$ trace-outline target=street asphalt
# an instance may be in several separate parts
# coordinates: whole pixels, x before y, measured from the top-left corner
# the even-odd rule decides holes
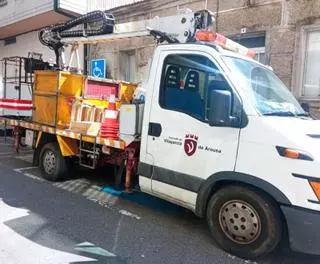
[[[0,137],[0,263],[10,264],[87,263],[142,263],[153,264],[180,263],[213,264],[259,263],[263,264],[280,263],[287,264],[304,263],[320,263],[320,257],[300,254],[291,252],[285,244],[271,256],[255,261],[242,260],[219,249],[210,236],[205,221],[196,217],[193,213],[172,204],[138,192],[131,195],[124,194],[107,187],[113,171],[107,169],[96,172],[76,170],[71,176],[69,180],[54,183],[43,180],[38,168],[33,167],[31,163],[32,153],[29,149],[23,149],[21,153],[15,155],[12,144],[6,143]]]

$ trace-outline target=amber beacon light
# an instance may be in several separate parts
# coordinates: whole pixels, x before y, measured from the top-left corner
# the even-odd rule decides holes
[[[224,36],[218,33],[207,31],[206,31],[201,30],[197,32],[195,36],[196,40],[204,42],[212,42],[226,49],[246,56],[252,58],[256,55],[255,51],[249,49],[244,46],[239,44]]]

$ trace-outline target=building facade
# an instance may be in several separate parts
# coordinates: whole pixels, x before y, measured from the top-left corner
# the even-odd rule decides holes
[[[0,98],[15,99],[31,99],[31,86],[25,83],[21,84],[17,81],[20,72],[18,64],[18,60],[13,60],[7,63],[7,67],[4,66],[3,58],[14,57],[12,56],[27,57],[32,52],[39,54],[46,61],[55,61],[55,56],[53,51],[41,44],[38,38],[38,33],[40,29],[46,26],[57,23],[64,22],[73,17],[86,12],[86,5],[80,3],[76,5],[76,1],[38,0],[0,0],[0,76],[2,80],[6,74],[7,80],[7,85],[0,81]],[[20,112],[13,110],[5,109],[0,109],[0,115],[31,115],[31,111],[24,111]],[[81,51],[82,61],[84,56]],[[23,74],[23,66],[22,68],[22,76]]]
[[[4,66],[2,62],[4,58],[15,56],[28,57],[29,53],[34,53],[41,54],[44,61],[50,61],[55,62],[55,53],[47,47],[42,45],[38,38],[39,30],[46,26],[63,22],[75,17],[94,10],[104,10],[117,7],[123,5],[139,2],[141,0],[123,0],[119,1],[113,0],[0,0],[0,79],[4,78]],[[0,98],[16,99],[18,93],[16,87],[15,83],[8,84],[5,93],[3,82],[0,80]],[[20,88],[22,95],[22,99],[31,99],[30,87]],[[12,67],[8,67],[7,77],[12,78],[18,74],[13,64]],[[85,61],[84,48],[80,47],[79,51],[80,59],[80,64],[84,69]],[[7,114],[20,114],[12,110],[6,110],[0,109],[0,115]],[[70,53],[70,49],[66,49],[66,59]],[[72,66],[76,66],[75,60]],[[31,115],[31,111],[26,114]]]
[[[165,0],[146,0],[133,4],[119,7],[109,10],[115,15],[117,23],[149,19],[156,16],[163,16],[174,15],[188,8],[194,11],[207,8],[215,13],[216,19],[216,31],[248,47],[255,49],[257,53],[256,59],[272,66],[275,72],[298,99],[310,103],[312,112],[315,117],[320,118],[320,0],[179,0],[175,1]],[[115,45],[98,44],[90,46],[90,59],[99,58],[106,58],[109,76],[116,78],[123,78],[129,81],[140,81],[147,77],[148,62],[152,55],[154,48],[154,41],[150,38],[146,38],[120,42]]]
[[[85,1],[78,1],[66,0],[62,1],[54,0],[17,0],[13,1],[7,0],[0,0],[0,58],[11,56],[28,56],[28,52],[33,52],[42,53],[45,59],[54,58],[53,52],[42,46],[38,39],[38,31],[45,26],[61,22],[64,22],[73,17],[86,12],[86,8]]]
[[[40,29],[46,26],[58,23],[65,22],[70,19],[94,10],[104,10],[134,3],[140,2],[141,0],[69,0],[0,0],[0,61],[3,57],[14,56],[28,56],[28,52],[33,52],[42,53],[45,61],[54,58],[54,52],[40,44],[38,38],[38,33]],[[83,55],[81,61],[83,62]]]

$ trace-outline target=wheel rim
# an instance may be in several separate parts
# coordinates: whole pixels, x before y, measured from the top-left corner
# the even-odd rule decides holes
[[[53,174],[56,168],[56,158],[54,152],[50,150],[48,150],[44,153],[43,166],[43,167],[46,173],[49,174]]]
[[[231,240],[239,244],[249,244],[254,242],[259,236],[261,232],[261,222],[260,217],[256,210],[249,204],[243,201],[239,200],[232,200],[224,203],[219,212],[219,220],[220,226],[224,234]]]

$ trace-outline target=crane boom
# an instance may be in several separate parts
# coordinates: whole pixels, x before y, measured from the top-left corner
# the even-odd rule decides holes
[[[39,36],[40,42],[44,45],[54,50],[56,57],[56,62],[58,69],[62,69],[66,66],[63,57],[64,46],[72,44],[74,48],[80,43],[85,44],[89,44],[101,42],[109,42],[113,40],[134,37],[138,37],[150,35],[154,37],[160,43],[166,41],[170,43],[183,43],[195,40],[195,34],[197,30],[207,29],[212,26],[213,20],[212,12],[206,10],[195,12],[189,12],[178,15],[163,17],[157,17],[152,19],[120,24],[116,25],[113,15],[103,11],[94,11],[63,23],[47,27],[40,31]]]
[[[77,37],[79,36],[63,38],[62,42],[66,44],[75,44],[73,43],[89,44],[105,42],[110,42],[110,41],[124,38],[137,37],[149,35],[154,36],[159,42],[182,43],[190,42],[195,40],[195,34],[197,30],[207,30],[211,28],[214,20],[213,15],[209,10],[202,10],[195,12],[189,12],[182,14],[163,17],[156,17],[152,19],[119,24],[115,24],[112,34],[85,36]]]
[[[213,13],[208,10],[203,10],[195,12],[187,12],[173,16],[161,17],[156,17],[152,19],[119,24],[115,24],[113,15],[104,11],[94,11],[71,20],[65,23],[50,26],[43,29],[39,34],[39,38],[42,43],[55,51],[56,58],[56,62],[58,69],[68,70],[71,66],[72,60],[75,54],[78,61],[78,71],[81,72],[79,63],[78,44],[85,44],[109,43],[115,40],[127,39],[129,38],[147,36],[149,35],[154,37],[158,43],[166,42],[171,43],[184,43],[200,41],[205,42],[211,42],[226,49],[233,51],[252,58],[255,56],[255,52],[227,38],[220,34],[213,32],[212,28],[214,20]],[[64,58],[64,46],[72,45],[71,53],[69,62],[67,67]]]

